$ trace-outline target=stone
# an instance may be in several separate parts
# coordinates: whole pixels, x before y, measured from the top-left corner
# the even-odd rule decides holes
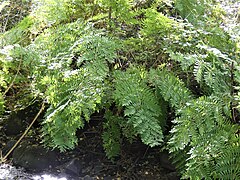
[[[180,180],[181,176],[176,172],[170,172],[172,173],[168,173],[166,176],[167,180]]]
[[[40,104],[37,100],[36,102],[29,106],[23,109],[16,111],[17,112],[12,111],[8,117],[3,121],[3,129],[4,133],[8,136],[15,136],[25,131],[25,130],[32,121],[37,114],[40,108]],[[39,127],[39,121],[40,123],[43,116],[44,113],[41,113],[37,120],[33,125],[35,127]]]
[[[65,173],[70,175],[73,176],[81,176],[83,175],[82,172],[83,167],[82,166],[81,161],[77,158],[72,159],[70,162],[67,163],[65,169]]]
[[[160,166],[164,168],[165,169],[169,170],[170,171],[176,171],[176,169],[174,165],[172,163],[169,158],[169,154],[166,152],[162,152],[159,154],[159,158],[158,156],[159,160]]]
[[[14,150],[13,155],[13,161],[14,165],[23,167],[24,168],[27,170],[34,171],[42,171],[51,168],[55,167],[60,164],[59,163],[58,160],[58,156],[56,152],[48,150],[43,147],[39,145],[32,145],[25,142],[26,143],[23,143],[18,147]]]
[[[21,133],[26,129],[27,125],[18,115],[16,112],[12,112],[8,117],[8,118],[4,120],[3,126],[3,130],[6,135],[9,136],[15,136]]]
[[[85,176],[81,179],[84,180],[95,180],[96,178],[91,177],[88,175]]]
[[[4,157],[16,143],[18,141],[14,140],[9,140],[11,141],[8,141],[6,145],[4,147],[2,151]],[[11,157],[12,156],[12,152],[11,154],[7,157]]]

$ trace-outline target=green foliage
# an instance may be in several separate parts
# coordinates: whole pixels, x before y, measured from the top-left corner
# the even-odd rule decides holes
[[[209,1],[210,0],[175,0],[175,7],[179,13],[181,17],[185,19],[186,18],[189,22],[194,23],[198,23],[200,19],[202,22],[204,17],[204,16],[207,10],[209,10],[209,7],[208,8],[205,6],[209,6]]]
[[[235,88],[238,93],[236,93],[235,99],[237,103],[237,107],[239,112],[240,110],[240,66],[237,66],[236,68],[235,75],[237,84]]]
[[[234,157],[236,149],[239,149],[239,138],[235,138],[239,127],[230,123],[230,112],[229,103],[232,100],[226,97],[220,101],[218,97],[211,96],[209,97],[201,97],[195,100],[192,96],[179,80],[172,74],[165,70],[157,72],[152,70],[152,79],[160,90],[163,96],[177,111],[177,118],[172,122],[176,125],[171,130],[171,137],[168,142],[169,151],[175,154],[186,149],[190,157],[187,159],[183,159],[179,161],[177,156],[176,161],[182,170],[186,167],[186,168],[183,172],[185,178],[196,178],[200,179],[205,178],[221,178],[219,175],[219,169],[215,168],[217,164],[219,168],[227,168],[225,177],[237,177],[239,174],[239,166],[235,164],[239,160],[238,156]],[[221,154],[225,154],[225,148],[221,149],[225,146],[230,152],[233,151],[233,154],[228,154],[229,157],[234,158],[218,164]],[[186,161],[186,165],[181,163]],[[229,166],[234,168],[230,169]]]
[[[111,111],[107,111],[105,114],[104,119],[105,117],[106,121],[104,124],[104,131],[102,136],[103,140],[103,146],[105,150],[107,156],[112,159],[118,155],[120,154],[121,137],[121,133],[119,124],[120,122],[125,120],[122,117],[114,116]]]
[[[138,21],[134,20],[133,16],[137,14],[133,11],[131,11],[132,6],[133,2],[133,0],[98,0],[105,8],[109,8],[108,11],[110,17],[108,18],[111,18],[115,19],[120,22],[133,23]],[[113,22],[109,22],[112,24],[113,26]],[[113,19],[109,19],[111,20]]]
[[[34,98],[31,94],[31,89],[29,89],[28,82],[29,84],[33,73],[29,67],[32,66],[36,65],[34,59],[34,53],[23,47],[17,44],[13,45],[6,46],[0,50],[0,85],[2,89],[2,94],[4,99],[7,104],[14,104],[8,107],[9,110],[12,110],[22,108],[25,106],[28,106],[29,102]]]
[[[105,90],[108,83],[105,83],[109,70],[107,62],[110,63],[114,62],[115,52],[119,45],[113,40],[107,38],[100,34],[92,34],[92,36],[86,35],[81,38],[69,47],[69,54],[60,52],[56,56],[56,58],[49,59],[49,64],[46,64],[45,78],[44,78],[39,87],[45,86],[47,88],[45,91],[45,95],[48,101],[51,105],[47,112],[43,130],[44,136],[44,141],[52,147],[57,147],[63,150],[74,147],[77,142],[75,134],[77,129],[83,127],[85,121],[89,121],[90,115],[99,109],[103,98],[105,95]],[[75,65],[77,69],[71,69],[69,59],[72,54],[78,54],[77,61]],[[69,68],[65,68],[68,64]]]
[[[155,36],[157,35],[161,37],[162,36],[166,36],[171,33],[172,29],[173,30],[172,26],[174,25],[174,20],[170,19],[162,14],[153,9],[147,9],[145,14],[146,16],[146,17],[143,23],[144,25],[144,26],[141,31],[141,33],[145,36]]]
[[[240,167],[239,163],[240,159],[239,146],[239,134],[232,138],[234,138],[234,143],[223,146],[222,151],[221,153],[220,151],[218,158],[216,158],[216,165],[214,169],[216,173],[216,177],[219,179],[238,179],[240,176]]]
[[[76,130],[84,125],[84,120],[89,121],[90,115],[98,109],[97,105],[101,103],[101,100],[104,94],[104,88],[103,77],[96,78],[96,74],[92,74],[92,72],[86,68],[73,72],[65,72],[65,78],[64,76],[61,83],[55,79],[51,79],[51,83],[46,91],[46,95],[48,100],[51,105],[46,114],[46,119],[44,122],[43,132],[44,136],[44,141],[53,147],[57,147],[63,150],[74,147],[77,141],[75,134]]]
[[[12,28],[26,16],[30,13],[31,3],[31,1],[29,0],[1,0],[0,3],[0,25],[0,33],[4,33],[6,31],[11,29]]]
[[[41,98],[48,103],[49,107],[42,123],[43,142],[50,147],[58,148],[62,151],[74,148],[77,143],[76,130],[90,120],[93,113],[101,110],[105,111],[102,139],[104,148],[108,157],[113,159],[120,154],[122,141],[127,140],[131,141],[139,137],[143,143],[152,147],[167,144],[166,148],[171,152],[174,161],[183,178],[190,179],[238,179],[240,173],[239,160],[239,122],[240,100],[239,38],[234,38],[233,33],[225,32],[220,25],[223,20],[216,17],[224,14],[213,1],[197,0],[154,1],[110,0],[42,0],[41,2],[33,1],[34,8],[31,13],[15,26],[7,31],[0,34],[1,47],[0,54],[0,111],[7,109],[14,110],[18,106],[29,103],[35,97]],[[167,113],[171,114],[172,124],[166,119]],[[164,127],[167,123],[171,130],[166,132]],[[166,113],[167,103],[170,107]],[[163,138],[163,132],[168,135]]]
[[[6,32],[1,36],[0,37],[2,47],[7,45],[18,44],[25,46],[29,44],[31,40],[29,36],[30,32],[30,28],[32,25],[34,21],[34,19],[30,16],[26,16],[22,21],[18,23],[19,24],[8,31]]]
[[[203,6],[199,6],[197,2],[197,0],[192,1],[188,0],[177,0],[175,1],[176,5],[175,6],[176,8],[179,12],[181,17],[185,18],[189,18],[187,19],[193,21],[193,18],[196,18],[196,15],[200,14],[201,16],[204,12],[204,10]],[[197,6],[197,10],[196,8]]]
[[[161,121],[165,121],[164,116],[161,111],[161,107],[154,94],[151,90],[146,84],[146,72],[143,70],[134,68],[130,68],[125,72],[120,71],[116,71],[114,75],[115,83],[115,91],[113,95],[115,100],[120,107],[124,107],[124,115],[127,119],[126,123],[133,127],[135,132],[140,135],[142,142],[152,147],[160,144],[163,142],[163,137],[161,125]]]
[[[4,99],[2,95],[2,93],[0,93],[0,113],[1,115],[4,111]]]
[[[150,73],[150,79],[155,86],[159,89],[165,101],[170,102],[170,105],[175,108],[178,109],[179,109],[184,106],[185,106],[186,103],[193,98],[193,96],[189,90],[185,87],[183,82],[172,73],[166,70],[167,69],[163,69],[161,70],[152,70]]]

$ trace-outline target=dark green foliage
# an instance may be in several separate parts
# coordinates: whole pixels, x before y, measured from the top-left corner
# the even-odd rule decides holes
[[[33,74],[33,73],[29,67],[36,65],[36,61],[34,61],[34,53],[23,47],[17,44],[13,45],[9,45],[0,50],[0,77],[1,75],[0,83],[2,90],[2,94],[7,104],[13,104],[13,106],[8,106],[8,109],[12,110],[22,108],[29,105],[34,98],[28,85]]]
[[[125,120],[121,117],[115,116],[110,112],[112,111],[107,111],[104,117],[106,121],[104,124],[104,131],[102,136],[103,142],[103,146],[105,150],[107,156],[112,159],[120,154],[121,137],[121,133],[119,124],[120,124]]]
[[[216,165],[214,169],[216,173],[216,178],[221,179],[238,179],[240,176],[240,167],[239,163],[240,161],[240,157],[239,144],[238,146],[239,140],[239,135],[235,135],[237,136],[233,137],[235,140],[235,142],[231,144],[226,144],[221,152],[219,152],[219,156],[216,160]]]
[[[175,23],[174,20],[170,19],[162,14],[153,9],[149,9],[145,11],[146,18],[143,23],[144,25],[143,30],[142,28],[141,33],[145,36],[159,36],[159,38],[167,35],[170,34],[173,29],[172,27]]]
[[[237,156],[233,158],[235,155],[235,149],[239,149],[239,139],[236,138],[239,127],[230,123],[230,119],[231,115],[230,110],[230,106],[231,99],[227,97],[219,99],[220,98],[212,96],[208,97],[201,97],[197,99],[194,99],[190,92],[184,87],[183,83],[171,73],[165,70],[160,71],[151,71],[151,78],[160,90],[164,98],[176,109],[177,117],[173,122],[175,125],[171,130],[171,137],[168,142],[169,151],[175,154],[174,158],[178,168],[181,170],[185,178],[221,178],[219,175],[219,169],[215,168],[217,166],[225,167],[227,169],[225,173],[227,174],[225,178],[236,177],[239,175],[239,168],[236,164],[239,158]],[[229,149],[227,156],[232,156],[231,160],[224,162],[222,160],[219,166],[219,158],[226,152],[227,146]],[[182,156],[178,155],[183,151],[187,151],[189,158],[185,159],[178,159]],[[233,147],[233,154],[230,153]],[[230,167],[234,167],[231,171]],[[213,91],[218,94],[218,91]]]
[[[4,99],[1,93],[0,94],[0,113],[1,115],[4,111]]]
[[[0,35],[1,45],[2,47],[8,45],[17,44],[21,44],[19,45],[25,46],[29,44],[31,40],[29,36],[30,36],[30,28],[33,24],[34,23],[34,19],[30,16],[28,16],[26,17],[14,27],[8,31],[3,34],[2,37]]]
[[[88,69],[83,69],[78,71],[67,74],[65,75],[69,77],[63,77],[62,84],[57,81],[52,81],[52,84],[48,88],[46,92],[49,103],[53,104],[48,110],[46,115],[46,119],[44,122],[44,127],[43,131],[45,136],[44,135],[45,142],[54,147],[56,146],[62,150],[69,148],[73,148],[77,141],[75,135],[76,129],[84,126],[84,120],[89,120],[91,114],[97,110],[97,106],[101,101],[104,91],[104,83],[102,83],[103,79],[100,77],[97,79]],[[67,140],[68,144],[65,144]]]

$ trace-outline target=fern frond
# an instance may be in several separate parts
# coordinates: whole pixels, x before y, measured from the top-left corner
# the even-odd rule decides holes
[[[46,82],[43,81],[38,84],[49,82],[44,92],[51,107],[46,114],[46,118],[43,124],[44,140],[46,144],[53,147],[57,147],[62,151],[69,148],[71,149],[76,145],[77,141],[75,134],[76,130],[83,127],[85,121],[90,121],[90,115],[101,108],[102,99],[106,97],[105,91],[108,87],[107,76],[109,73],[108,63],[114,62],[116,50],[119,46],[117,43],[103,36],[96,35],[94,36],[87,36],[81,39],[81,45],[79,40],[73,45],[69,47],[70,44],[66,46],[71,50],[67,53],[59,52],[56,57],[49,59],[50,68],[44,70]],[[74,53],[82,55],[77,59],[84,63],[75,70],[70,69],[68,59]],[[106,56],[103,55],[104,51],[108,51]]]
[[[197,60],[201,58],[196,54],[185,54],[178,52],[174,52],[168,51],[170,56],[172,60],[174,60],[178,62],[180,62],[182,70],[186,71],[197,61],[199,61]]]
[[[171,131],[172,135],[173,135],[168,142],[169,146],[170,152],[174,152],[188,148],[189,146],[193,148],[187,153],[191,156],[187,160],[186,167],[187,167],[183,177],[188,178],[198,178],[200,179],[205,178],[210,179],[216,176],[217,173],[215,169],[216,163],[224,150],[221,148],[227,144],[233,143],[233,139],[235,135],[239,128],[236,126],[231,124],[229,120],[224,115],[223,110],[223,106],[222,102],[212,97],[201,97],[199,98],[188,102],[186,107],[182,108],[179,112],[179,117],[174,120],[175,125]],[[234,170],[238,171],[238,167],[235,167]],[[231,149],[231,145],[225,146]],[[222,164],[224,169],[224,167],[227,164]],[[228,172],[228,176],[231,177],[231,176]]]
[[[4,99],[1,92],[0,93],[0,116],[4,111]]]
[[[176,109],[178,109],[184,106],[185,106],[185,104],[193,98],[193,96],[189,90],[184,86],[184,83],[171,72],[168,71],[164,69],[162,70],[151,70],[150,73],[150,81],[158,88],[159,88],[163,98],[164,98],[164,100],[169,102],[171,106],[175,108]]]
[[[172,31],[174,31],[173,25],[177,26],[177,23],[173,20],[162,14],[153,9],[147,9],[146,12],[146,18],[144,21],[144,27],[141,31],[141,32],[143,35],[148,37],[156,35],[159,36],[159,34],[163,37],[167,34],[168,34]]]
[[[121,135],[119,123],[124,120],[123,119],[123,118],[115,116],[109,111],[107,111],[104,117],[106,121],[103,126],[104,130],[102,137],[103,141],[103,146],[105,151],[108,158],[112,159],[118,155],[119,155],[120,151],[121,139]]]
[[[196,61],[196,63],[195,63],[193,72],[195,76],[195,78],[198,83],[202,82],[203,77],[203,73],[206,65],[204,64],[208,62],[200,61]]]
[[[187,19],[191,22],[196,22],[196,19],[200,19],[203,18],[204,12],[205,14],[206,5],[205,1],[199,0],[201,1],[193,0],[176,0],[175,3],[176,3],[175,6],[178,11],[180,14],[182,18]]]
[[[240,177],[240,163],[239,165],[240,159],[240,152],[239,137],[235,137],[238,138],[238,142],[237,142],[234,144],[228,145],[223,148],[222,147],[222,152],[219,152],[219,155],[217,159],[216,160],[216,164],[215,169],[218,180],[219,179],[225,180],[226,179],[239,179]]]
[[[131,68],[126,71],[127,72],[117,71],[114,73],[115,85],[114,99],[120,107],[124,107],[124,115],[127,119],[127,124],[132,125],[134,129],[140,136],[142,141],[146,144],[152,146],[160,145],[163,141],[163,137],[161,125],[159,117],[161,116],[161,107],[158,102],[152,91],[145,82],[146,80],[146,71],[136,68]]]
[[[84,127],[84,121],[90,119],[90,115],[98,109],[97,105],[101,103],[101,100],[104,95],[104,83],[102,83],[102,78],[95,78],[94,74],[85,70],[83,70],[64,79],[65,81],[49,87],[49,88],[46,92],[49,98],[48,100],[52,105],[48,111],[46,115],[46,119],[44,122],[44,126],[43,131],[45,134],[44,138],[45,142],[51,146],[60,148],[62,150],[68,148],[72,149],[75,145],[77,141],[75,135],[76,129]],[[61,133],[61,136],[57,135]],[[64,142],[67,140],[68,143]]]

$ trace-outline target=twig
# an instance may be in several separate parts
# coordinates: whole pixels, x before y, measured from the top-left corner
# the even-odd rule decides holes
[[[3,28],[2,32],[3,34],[6,30],[7,25],[9,20],[10,12],[12,9],[12,5],[10,9],[9,9],[7,18]]]
[[[2,150],[0,150],[0,163],[1,163],[5,162],[5,158],[4,160],[2,153]]]
[[[230,94],[233,99],[234,95],[234,62],[232,62],[230,66],[230,70],[231,76],[230,75],[231,81],[230,79],[231,83],[231,90]],[[235,112],[233,100],[231,100],[230,105],[231,114],[233,123],[236,123]]]
[[[2,159],[1,157],[1,161],[4,161],[2,162],[6,161],[7,158],[11,153],[17,146],[20,142],[25,136],[28,132],[34,123],[37,119],[44,109],[45,107],[44,103],[43,101],[41,108],[37,114],[34,118],[30,125],[28,127],[22,135],[14,145],[7,153]]]
[[[19,74],[22,62],[22,59],[20,59],[20,60],[17,71],[11,83],[8,87],[3,94],[3,98],[9,90],[13,85],[15,80],[16,79],[18,74]]]

